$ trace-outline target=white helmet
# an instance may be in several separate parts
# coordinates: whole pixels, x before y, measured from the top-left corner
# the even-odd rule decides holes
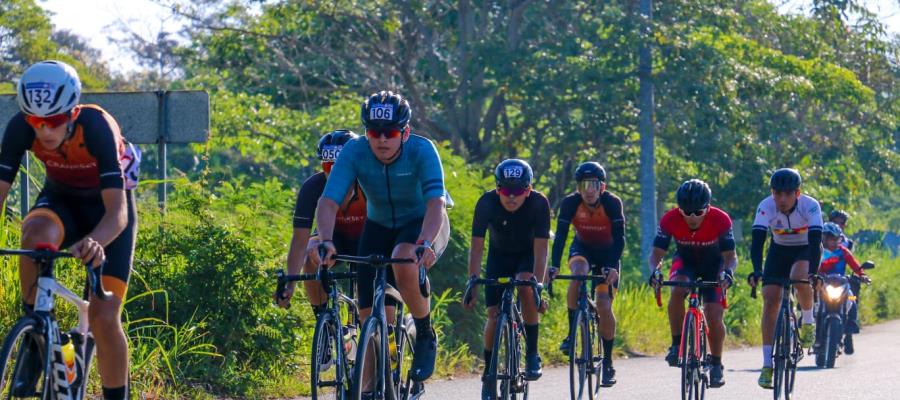
[[[31,66],[22,74],[17,87],[17,102],[22,112],[26,114],[41,117],[45,117],[65,113],[78,105],[81,93],[81,83],[76,71],[72,66],[60,61],[50,60],[36,63]]]

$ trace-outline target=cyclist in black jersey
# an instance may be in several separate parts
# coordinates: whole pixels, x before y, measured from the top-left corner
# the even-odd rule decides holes
[[[531,187],[533,172],[527,162],[517,159],[509,159],[500,163],[495,170],[497,188],[482,195],[476,205],[473,220],[468,275],[472,278],[480,275],[485,235],[490,229],[490,239],[485,274],[487,278],[512,277],[519,280],[535,279],[540,283],[544,282],[547,262],[550,219],[549,202],[545,196]],[[542,374],[542,363],[538,350],[539,314],[545,311],[548,305],[545,299],[540,308],[536,306],[533,291],[523,290],[518,292],[522,307],[526,336],[526,379],[537,380]],[[494,334],[503,289],[496,287],[486,287],[485,292],[485,302],[489,312],[484,334],[484,354],[486,362],[491,359]],[[477,302],[477,286],[472,289],[471,301],[463,306],[472,310]],[[483,382],[482,399],[492,398],[489,384]],[[489,368],[485,365],[485,374]]]
[[[558,272],[563,250],[568,237],[570,224],[575,227],[575,236],[569,250],[568,263],[573,275],[586,275],[589,271],[595,275],[607,275],[607,283],[591,284],[596,293],[595,299],[600,323],[600,333],[604,354],[602,366],[602,386],[612,386],[615,382],[615,370],[612,364],[612,356],[616,327],[608,285],[618,286],[620,262],[625,243],[625,221],[622,202],[618,197],[606,190],[606,171],[600,164],[595,162],[585,162],[576,167],[575,178],[578,190],[565,198],[561,204],[553,247],[550,272],[551,278]],[[578,302],[579,282],[572,280],[569,286],[567,296],[569,335],[560,346],[561,351],[568,354]]]

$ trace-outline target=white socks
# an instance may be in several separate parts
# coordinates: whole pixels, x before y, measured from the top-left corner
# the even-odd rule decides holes
[[[801,320],[802,324],[814,324],[814,318],[812,309],[808,310],[801,310],[801,316],[802,314]]]
[[[763,367],[773,368],[773,363],[772,356],[773,346],[771,345],[764,345],[762,346],[763,350]]]

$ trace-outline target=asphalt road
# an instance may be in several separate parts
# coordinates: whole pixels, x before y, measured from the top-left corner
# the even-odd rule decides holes
[[[900,320],[863,328],[863,332],[854,338],[856,352],[853,356],[842,355],[838,358],[834,369],[817,369],[812,355],[805,356],[797,373],[797,380],[793,399],[900,399]],[[680,399],[680,374],[678,369],[667,366],[661,356],[615,360],[618,382],[614,387],[600,389],[600,399]],[[727,351],[723,357],[726,385],[717,389],[708,389],[706,399],[772,399],[772,391],[759,388],[756,382],[762,358],[760,348],[747,348]],[[477,376],[448,380],[428,381],[425,399],[480,399],[481,382]],[[568,369],[561,367],[545,368],[543,377],[530,385],[530,398],[538,400],[553,399],[569,399]]]

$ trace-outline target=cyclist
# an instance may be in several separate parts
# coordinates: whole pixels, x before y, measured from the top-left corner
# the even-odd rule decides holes
[[[726,212],[710,205],[711,190],[703,180],[691,179],[683,183],[676,192],[677,207],[668,211],[661,219],[649,261],[651,286],[658,287],[662,280],[660,265],[673,238],[677,248],[669,275],[669,280],[686,282],[699,279],[720,282],[721,287],[713,289],[701,289],[704,306],[704,312],[709,330],[710,358],[710,388],[721,387],[725,383],[722,362],[722,355],[726,329],[723,319],[726,301],[723,291],[732,285],[737,259],[731,219]],[[672,344],[665,359],[670,366],[677,366],[679,349],[685,312],[685,298],[689,292],[688,288],[673,287],[668,306],[669,321],[672,337]]]
[[[44,186],[22,224],[21,247],[30,250],[43,241],[67,248],[86,264],[96,266],[106,261],[101,282],[114,295],[105,300],[90,297],[89,323],[97,346],[98,368],[100,372],[104,399],[127,399],[128,363],[127,339],[121,324],[121,309],[126,295],[136,236],[137,218],[132,190],[136,187],[140,153],[123,138],[118,124],[110,114],[96,105],[80,104],[81,84],[75,69],[61,61],[43,61],[30,66],[21,76],[17,89],[17,101],[20,111],[8,122],[0,149],[0,203],[6,199],[26,150],[30,150],[45,165],[46,177]],[[29,397],[34,391],[41,367],[36,344],[32,340],[25,350],[26,366],[13,384],[12,395]],[[21,257],[19,272],[25,313],[33,312],[34,307],[37,272],[32,259]]]
[[[598,162],[584,162],[575,169],[577,191],[564,198],[561,204],[551,258],[551,278],[558,272],[563,250],[568,237],[570,223],[575,229],[575,236],[569,249],[568,265],[574,275],[586,275],[589,271],[594,275],[607,274],[607,283],[591,286],[596,293],[595,300],[599,318],[601,340],[604,354],[602,366],[602,386],[611,386],[615,384],[615,370],[612,364],[612,353],[616,329],[616,320],[611,307],[608,284],[617,289],[621,256],[625,245],[625,221],[622,202],[617,196],[606,190],[606,172]],[[571,280],[567,294],[569,334],[560,346],[561,352],[568,353],[577,309],[579,282]]]
[[[294,229],[288,256],[288,274],[297,274],[302,269],[304,273],[315,273],[320,262],[317,249],[320,241],[317,235],[311,231],[317,203],[324,190],[326,182],[336,159],[344,145],[349,141],[358,137],[353,131],[341,129],[333,131],[322,136],[318,142],[316,153],[321,162],[322,170],[306,179],[298,193],[294,210],[293,225]],[[346,194],[337,212],[333,239],[338,252],[342,254],[355,255],[366,218],[366,196],[357,185],[353,185]],[[304,281],[304,288],[317,319],[324,310],[327,295],[318,281]],[[286,285],[282,299],[276,299],[281,307],[287,307],[293,294],[296,282],[291,282]]]
[[[550,209],[548,199],[541,193],[532,189],[533,171],[528,163],[519,159],[507,159],[498,164],[494,174],[497,188],[483,194],[476,204],[473,220],[468,272],[470,277],[479,277],[486,233],[490,228],[490,239],[485,274],[487,278],[513,277],[518,280],[534,279],[542,283],[545,277],[550,229]],[[547,305],[546,300],[542,301],[541,307],[537,307],[533,291],[523,290],[518,292],[522,309],[526,343],[526,380],[538,380],[542,374],[542,362],[538,352],[539,312],[545,312]],[[482,399],[493,399],[496,394],[494,382],[488,382],[486,376],[492,354],[493,342],[502,294],[502,287],[486,287],[485,292],[485,302],[489,312],[484,331],[484,355],[486,364],[482,379]],[[471,301],[463,306],[471,310],[477,302],[477,287],[472,287]]]
[[[370,96],[361,106],[361,116],[367,136],[347,141],[332,169],[317,207],[316,216],[319,238],[329,258],[335,253],[335,217],[349,189],[357,183],[367,196],[367,217],[359,243],[357,254],[380,254],[391,257],[416,259],[427,268],[432,267],[446,247],[449,236],[449,221],[445,207],[444,174],[436,147],[426,138],[411,133],[410,123],[411,111],[408,101],[400,95],[389,91],[381,91]],[[416,329],[416,339],[410,377],[415,381],[424,381],[433,374],[438,343],[438,339],[432,327],[429,300],[419,292],[417,264],[393,264],[387,281],[399,290],[413,317]],[[361,267],[357,276],[360,316],[363,320],[369,316],[373,305],[375,269]]]
[[[775,326],[781,303],[782,292],[780,279],[804,280],[816,272],[821,255],[822,213],[817,199],[801,194],[801,176],[796,169],[782,168],[775,171],[770,178],[771,195],[759,204],[752,230],[751,259],[755,271],[748,276],[748,282],[755,287],[762,279],[764,300],[762,321],[763,365],[757,384],[764,388],[772,388],[773,372],[772,352]],[[810,284],[799,284],[795,286],[801,311],[800,343],[805,347],[809,347],[814,339],[813,293]],[[773,243],[769,246],[763,269],[763,247],[770,229]]]
[[[834,223],[838,225],[842,232],[846,229],[846,225],[849,219],[849,215],[846,211],[842,210],[832,210],[829,215],[829,221]],[[842,233],[840,239],[841,244],[847,248],[852,251],[854,245],[854,241],[849,238]]]
[[[841,228],[835,223],[829,222],[824,224],[823,231],[823,252],[821,264],[818,270],[819,275],[837,274],[841,276],[845,275],[847,265],[849,265],[855,274],[864,282],[871,282],[870,278],[866,275],[851,252],[841,241],[843,234]],[[848,322],[843,343],[844,343],[845,352],[849,355],[854,353],[852,334],[859,333],[858,312],[858,301],[851,301],[847,316]],[[851,288],[851,295],[858,295],[857,289]],[[859,287],[859,282],[855,286]]]

